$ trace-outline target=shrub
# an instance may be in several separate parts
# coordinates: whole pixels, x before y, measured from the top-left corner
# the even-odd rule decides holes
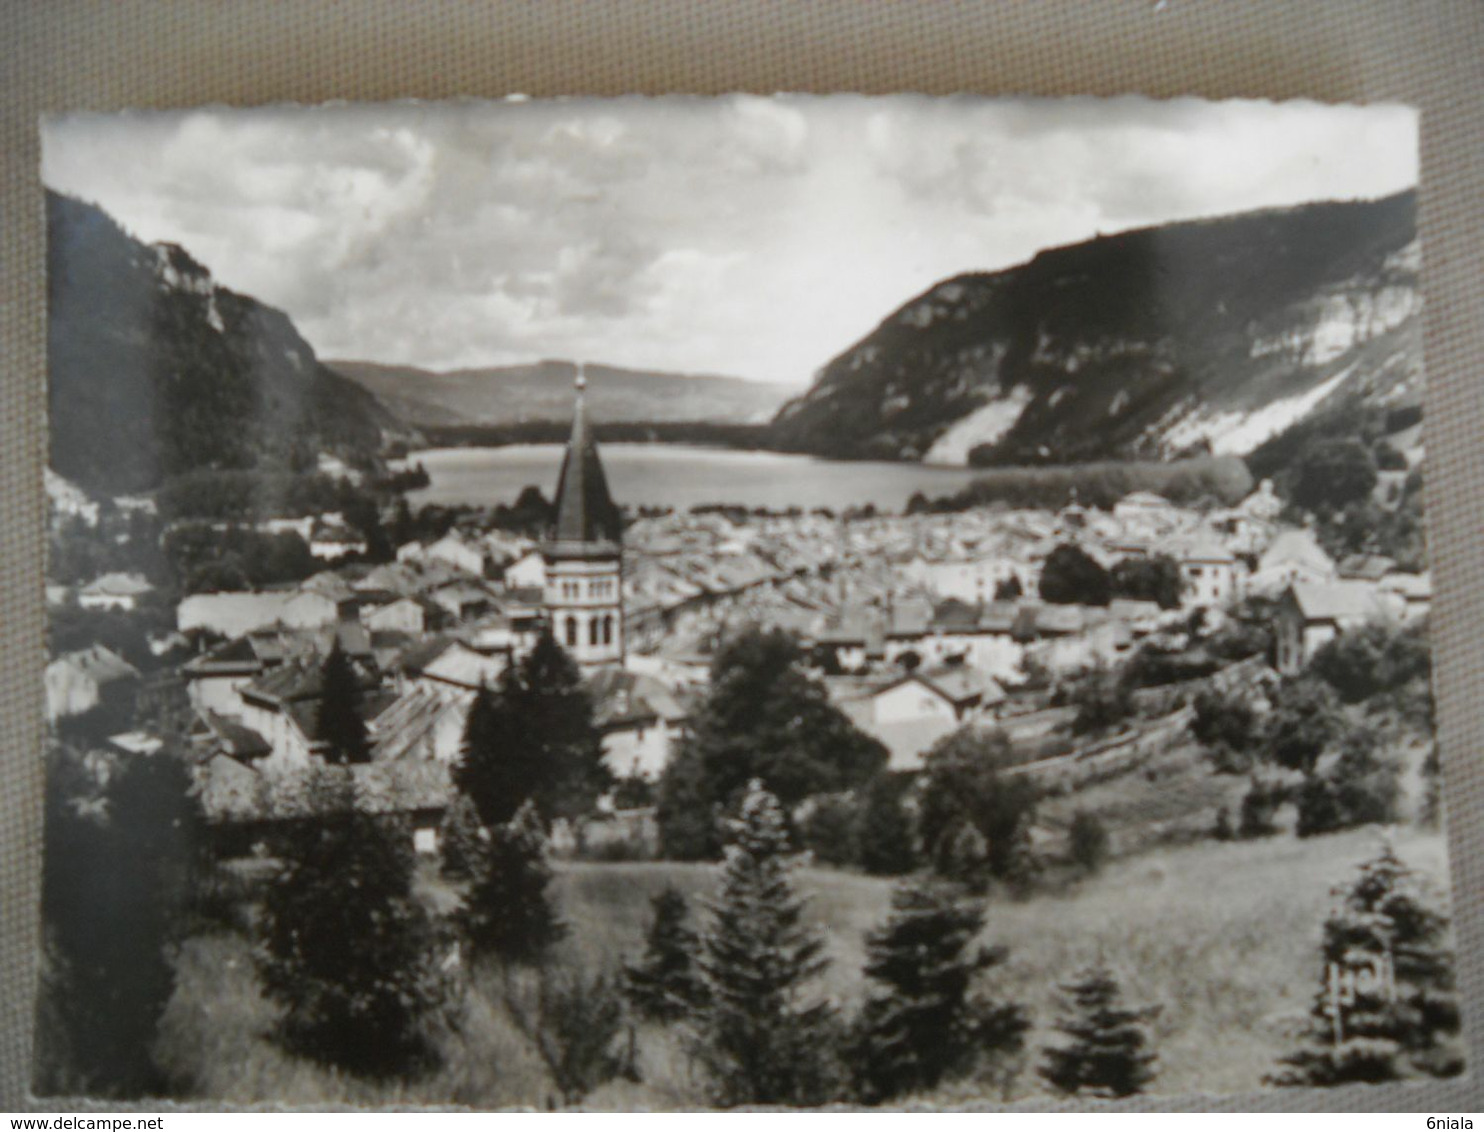
[[[1074,815],[1068,831],[1069,853],[1072,862],[1087,873],[1093,873],[1099,870],[1107,857],[1109,848],[1109,834],[1101,819],[1088,811],[1078,810]]]

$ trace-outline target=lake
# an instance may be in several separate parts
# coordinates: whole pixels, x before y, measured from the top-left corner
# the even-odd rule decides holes
[[[931,497],[956,492],[976,476],[972,469],[887,462],[834,461],[801,455],[725,449],[682,444],[608,443],[600,447],[612,494],[620,505],[672,507],[682,511],[703,504],[728,504],[775,509],[827,507],[836,510],[870,503],[883,510],[901,511],[915,491]],[[535,485],[549,498],[554,492],[564,450],[561,444],[530,444],[488,448],[470,447],[431,449],[412,453],[408,461],[422,464],[430,476],[430,487],[409,494],[410,503],[489,505],[512,502],[524,486]]]

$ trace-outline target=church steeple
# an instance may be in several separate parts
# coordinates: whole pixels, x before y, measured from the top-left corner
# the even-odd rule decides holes
[[[545,603],[555,639],[584,667],[620,663],[624,656],[624,630],[621,557],[622,515],[613,500],[586,415],[584,372],[578,365],[573,423],[557,484],[555,520],[543,551],[546,567]]]
[[[587,418],[585,403],[586,382],[583,367],[579,364],[575,381],[575,402],[572,428],[556,489],[556,517],[552,533],[552,549],[562,556],[613,553],[621,539],[622,518],[618,508],[613,501]]]

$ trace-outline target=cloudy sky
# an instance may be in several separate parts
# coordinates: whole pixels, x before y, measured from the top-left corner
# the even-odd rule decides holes
[[[957,272],[1008,267],[1045,248],[1127,228],[1312,200],[1379,197],[1417,182],[1417,118],[1408,108],[1109,100],[1009,102],[979,99],[744,97],[739,98],[431,104],[68,116],[43,126],[43,179],[48,186],[99,204],[139,238],[180,242],[225,285],[284,309],[321,356],[449,368],[560,358],[800,384],[912,295]]]

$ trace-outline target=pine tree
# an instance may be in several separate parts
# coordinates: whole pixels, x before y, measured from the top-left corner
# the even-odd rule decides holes
[[[466,720],[462,759],[453,772],[456,786],[475,803],[481,820],[487,827],[509,822],[526,801],[534,800],[544,820],[584,815],[612,780],[602,760],[601,740],[593,721],[593,707],[576,665],[547,632],[524,659],[504,670],[496,687],[479,689]]]
[[[365,724],[360,716],[358,706],[359,691],[357,678],[353,666],[336,639],[321,669],[321,691],[317,738],[327,744],[326,760],[333,764],[365,763],[371,760],[371,747]]]
[[[488,847],[483,856],[482,872],[474,878],[459,919],[473,956],[517,964],[535,963],[567,934],[547,891],[552,875],[546,859],[546,841],[534,802],[527,802],[509,823],[491,828]]]
[[[1108,1097],[1124,1097],[1137,1094],[1153,1079],[1156,1056],[1150,1048],[1145,1024],[1154,1012],[1149,1009],[1132,1009],[1122,1006],[1119,984],[1108,967],[1098,964],[1084,970],[1061,988],[1065,1008],[1056,1028],[1070,1041],[1045,1049],[1046,1060],[1038,1070],[1041,1076],[1059,1092],[1069,1095],[1084,1093]]]
[[[78,761],[60,749],[49,756],[46,779],[42,911],[46,945],[38,1029],[37,1087],[44,1092],[72,1092],[123,1098],[159,1093],[165,1083],[152,1058],[156,1028],[175,988],[171,949],[188,930],[189,907],[203,861],[204,825],[183,761],[166,751],[128,761],[103,797],[107,809],[79,810],[75,803],[97,788]]]
[[[1321,954],[1324,970],[1301,1047],[1282,1059],[1283,1068],[1271,1078],[1276,1085],[1329,1085],[1457,1075],[1462,1069],[1458,1010],[1448,918],[1437,906],[1418,875],[1406,867],[1388,844],[1375,859],[1363,865],[1351,887],[1336,891],[1337,902],[1325,924]]]
[[[438,967],[438,943],[427,915],[411,892],[415,861],[409,832],[400,823],[360,811],[344,774],[327,771],[314,785],[315,815],[300,820],[285,844],[285,868],[265,898],[259,969],[267,995],[285,1009],[277,1031],[281,1042],[294,1053],[365,1076],[383,1078],[411,1075],[429,1066],[435,1058],[427,1033],[446,1008],[449,988]]]
[[[850,1057],[856,1092],[865,1102],[874,1104],[933,1088],[942,1080],[966,1074],[985,1055],[1018,1051],[1028,1022],[1019,1006],[971,999],[975,977],[1004,961],[1004,951],[973,946],[984,924],[982,903],[963,899],[958,889],[939,883],[910,881],[899,884],[893,892],[891,918],[868,938],[865,974],[878,985],[858,1019]]]
[[[466,795],[456,794],[447,808],[440,830],[440,851],[443,876],[456,880],[470,880],[482,874],[484,858],[489,846],[489,835],[480,823],[478,813],[472,801]]]
[[[714,919],[702,941],[701,966],[711,997],[701,1016],[697,1056],[714,1078],[717,1102],[723,1105],[758,1104],[812,1105],[828,1100],[836,1086],[834,1015],[827,1003],[808,1000],[808,984],[826,969],[821,933],[802,924],[803,902],[795,893],[790,874],[797,859],[789,853],[783,814],[776,799],[755,779],[744,796],[740,819],[734,823],[736,839],[727,849],[717,896],[710,906]]]
[[[627,999],[642,1016],[657,1021],[673,1021],[692,1015],[707,999],[707,989],[695,966],[695,957],[699,949],[699,936],[685,924],[688,909],[686,899],[674,886],[668,886],[651,899],[652,919],[647,936],[645,954],[640,962],[624,968],[624,988]]]

